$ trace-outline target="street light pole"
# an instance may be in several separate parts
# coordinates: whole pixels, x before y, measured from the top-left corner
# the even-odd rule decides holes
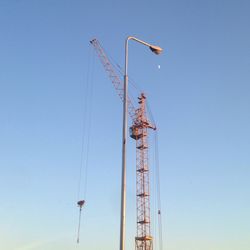
[[[127,116],[128,110],[127,96],[128,94],[128,44],[129,40],[133,40],[142,44],[150,48],[151,51],[158,55],[159,54],[163,51],[160,47],[146,43],[146,42],[131,36],[128,36],[125,42],[125,63],[124,84],[123,105],[123,126],[122,147],[122,171],[121,192],[121,211],[120,232],[120,250],[125,250],[125,236],[126,214],[126,157],[127,135],[127,120],[128,114]]]
[[[122,148],[122,170],[121,191],[121,211],[120,232],[120,250],[125,250],[125,234],[126,204],[126,153],[127,133],[127,109],[128,105],[127,104],[128,84],[127,65],[128,67],[128,44],[129,38],[127,38],[125,42],[125,64],[124,83],[124,87],[123,108],[123,127]]]

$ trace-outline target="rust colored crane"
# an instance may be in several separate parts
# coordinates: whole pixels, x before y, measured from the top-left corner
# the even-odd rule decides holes
[[[139,107],[135,108],[129,96],[127,100],[128,106],[128,112],[130,116],[132,121],[132,125],[130,128],[130,137],[136,141],[136,195],[137,217],[137,234],[135,238],[135,244],[136,250],[153,250],[153,238],[151,234],[150,225],[150,190],[149,171],[148,148],[148,129],[156,130],[155,124],[151,123],[147,117],[146,104],[146,96],[142,92],[138,98]],[[112,82],[113,85],[118,95],[123,102],[123,85],[121,80],[113,66],[109,60],[104,50],[97,39],[90,40],[90,42],[93,46],[104,68]]]

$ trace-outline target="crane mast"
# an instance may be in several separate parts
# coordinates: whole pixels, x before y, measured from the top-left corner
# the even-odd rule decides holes
[[[150,223],[150,186],[149,171],[148,148],[148,129],[156,129],[155,125],[150,123],[147,117],[146,106],[146,97],[144,93],[140,93],[142,94],[138,97],[139,109],[134,108],[134,106],[130,98],[128,96],[128,112],[132,120],[132,125],[130,128],[130,137],[136,141],[136,192],[137,222],[137,234],[135,238],[135,250],[153,250],[153,237],[151,236]],[[102,64],[113,84],[118,94],[123,102],[123,86],[122,82],[120,78],[117,74],[100,44],[96,38],[90,41],[93,46]]]
[[[145,103],[146,98],[143,92],[139,98],[139,104],[140,106],[136,113],[136,120],[130,128],[130,137],[136,140],[136,194],[137,216],[137,235],[135,238],[135,244],[136,250],[153,250],[153,237],[151,236],[150,223],[150,190],[149,171],[148,148],[148,128],[155,129],[149,122],[147,118],[146,107]]]

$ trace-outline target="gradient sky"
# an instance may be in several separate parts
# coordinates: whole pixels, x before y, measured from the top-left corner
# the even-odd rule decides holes
[[[90,38],[97,37],[107,52],[122,66],[124,62],[124,40],[129,34],[164,47],[164,54],[157,57],[140,44],[130,43],[129,74],[140,88],[146,92],[158,127],[161,181],[164,250],[250,250],[250,244],[250,100],[250,2],[246,0],[209,0],[124,1],[42,0],[0,0],[0,220],[0,250],[68,250],[77,249],[100,250],[119,249],[119,235],[122,105],[101,65],[89,44]],[[88,158],[87,204],[83,211],[81,244],[76,246],[76,235],[78,212],[76,208],[83,128],[91,124]],[[128,198],[127,249],[134,249],[135,224],[135,143],[130,140],[128,152]],[[86,161],[87,154],[85,149],[82,160]]]

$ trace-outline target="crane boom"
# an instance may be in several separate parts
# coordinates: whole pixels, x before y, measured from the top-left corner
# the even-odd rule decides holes
[[[97,39],[95,38],[90,41],[90,42],[93,46],[94,47],[99,58],[111,81],[118,95],[122,101],[123,103],[123,97],[124,99],[123,93],[124,87],[123,89],[123,84],[120,78],[116,72],[114,68],[108,59],[108,58],[104,50]],[[130,98],[128,96],[127,98],[128,108],[128,112],[133,122],[136,118],[136,110]]]

